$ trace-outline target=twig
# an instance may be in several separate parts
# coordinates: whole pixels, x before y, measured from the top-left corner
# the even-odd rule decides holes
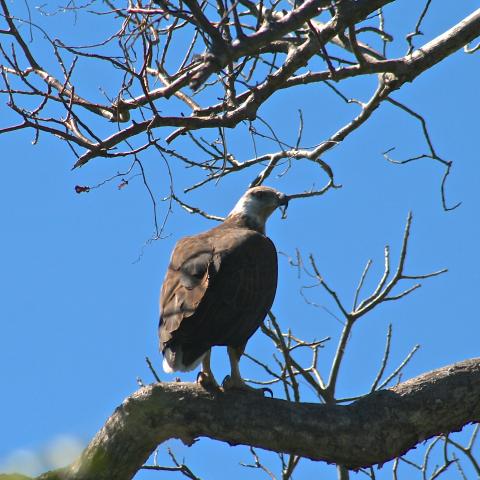
[[[145,359],[149,369],[151,369],[150,370],[156,381],[160,383],[161,381],[161,380],[153,366],[148,356],[146,356]]]
[[[389,357],[392,334],[392,324],[389,324],[386,339],[386,343],[383,357],[380,368],[374,381],[370,389],[370,392],[373,392],[377,390],[377,387],[382,377],[387,365]]]

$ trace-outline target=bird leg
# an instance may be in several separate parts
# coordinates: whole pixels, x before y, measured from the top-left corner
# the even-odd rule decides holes
[[[218,390],[219,386],[216,381],[211,370],[210,362],[211,352],[211,348],[205,355],[202,361],[202,368],[197,377],[197,383],[207,390]]]
[[[241,377],[239,368],[239,364],[240,358],[243,353],[245,345],[239,348],[227,347],[227,349],[231,366],[231,376],[226,376],[222,383],[224,390],[240,390],[247,391],[264,394],[264,389],[258,389],[248,386]]]

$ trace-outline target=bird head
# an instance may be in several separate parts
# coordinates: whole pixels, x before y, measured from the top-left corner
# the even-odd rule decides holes
[[[270,187],[262,186],[258,186],[248,189],[245,193],[239,200],[232,211],[230,212],[229,217],[240,215],[246,217],[252,222],[260,227],[264,230],[266,221],[276,208],[282,206],[286,208],[288,204],[288,196]]]

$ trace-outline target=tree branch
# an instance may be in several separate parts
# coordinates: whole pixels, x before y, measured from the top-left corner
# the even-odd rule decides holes
[[[75,464],[65,470],[42,475],[41,480],[56,478],[72,480],[131,479],[158,445],[171,438],[179,438],[191,446],[197,437],[207,437],[236,445],[241,444],[344,465],[352,470],[386,462],[403,454],[420,442],[433,436],[459,430],[466,424],[480,421],[480,357],[445,367],[419,376],[389,389],[373,393],[347,406],[288,402],[284,400],[264,398],[248,394],[210,393],[193,383],[161,383],[143,387],[125,400],[110,417]]]

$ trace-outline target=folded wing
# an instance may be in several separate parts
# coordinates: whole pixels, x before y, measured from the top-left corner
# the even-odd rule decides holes
[[[226,228],[222,225],[205,233],[182,239],[176,246],[163,285],[160,302],[161,313],[159,330],[161,348],[172,370],[189,370],[195,368],[205,353],[214,345],[241,347],[260,326],[273,302],[277,283],[277,257],[275,247],[269,238],[253,230],[238,228]]]

